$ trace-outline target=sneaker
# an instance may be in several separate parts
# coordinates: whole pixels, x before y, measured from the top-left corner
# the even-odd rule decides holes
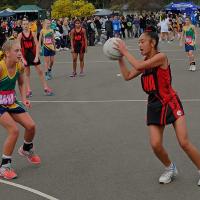
[[[26,96],[26,98],[28,98],[32,97],[32,91],[27,91]]]
[[[173,166],[169,168],[166,168],[165,172],[160,176],[159,181],[160,184],[165,184],[169,183],[178,175],[178,171],[174,163]]]
[[[19,155],[20,155],[27,158],[28,161],[33,164],[37,165],[41,163],[41,160],[39,156],[35,154],[34,149],[33,151],[33,147],[30,151],[25,151],[23,150],[23,146],[21,146],[18,150]]]
[[[64,51],[68,51],[70,49],[65,47],[64,50]]]
[[[53,78],[52,73],[52,71],[48,71],[49,80],[51,80]]]
[[[78,75],[76,74],[78,73],[74,72],[69,76],[72,77],[76,77]]]
[[[5,178],[3,179],[11,180],[17,177],[17,175],[13,169],[11,167],[11,163],[7,163],[9,164],[3,165],[0,167],[0,177]]]
[[[191,71],[196,71],[196,65],[191,65]]]
[[[188,68],[188,71],[192,71],[192,66],[191,64]]]
[[[45,89],[44,90],[44,95],[47,96],[53,96],[54,94],[52,90],[53,89],[47,88]]]
[[[48,73],[46,74],[45,75],[45,80],[50,80],[52,78],[49,77],[49,73]]]
[[[84,77],[85,75],[85,73],[84,72],[80,72],[79,75],[80,77]]]

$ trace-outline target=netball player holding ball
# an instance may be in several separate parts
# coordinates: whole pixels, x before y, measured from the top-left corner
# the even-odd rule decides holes
[[[150,143],[153,150],[158,159],[162,162],[165,167],[165,172],[159,177],[159,182],[165,184],[170,183],[173,179],[178,173],[177,169],[173,161],[172,162],[163,146],[163,134],[165,126],[169,124],[173,125],[178,141],[181,147],[198,169],[199,174],[200,176],[200,153],[193,144],[189,141],[183,107],[177,94],[171,85],[171,75],[170,66],[166,55],[158,51],[158,47],[159,39],[158,34],[154,32],[149,31],[142,34],[139,39],[139,46],[142,56],[145,56],[143,61],[136,59],[134,55],[131,55],[128,51],[126,46],[124,42],[120,40],[116,41],[115,45],[117,50],[122,54],[122,58],[119,59],[119,64],[121,72],[125,80],[130,80],[136,77],[141,74],[141,78],[143,90],[148,94],[147,115],[147,124],[149,129]],[[124,59],[125,57],[132,66],[131,70],[127,69]],[[198,184],[200,187],[200,179]]]

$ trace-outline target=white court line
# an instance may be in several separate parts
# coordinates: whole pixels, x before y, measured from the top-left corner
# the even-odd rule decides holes
[[[107,60],[103,60],[101,61],[87,61],[84,63],[113,63],[117,61]],[[74,62],[70,61],[59,61],[54,63],[61,64],[71,64]]]
[[[60,200],[58,199],[46,194],[34,189],[30,188],[29,187],[18,184],[11,182],[3,180],[0,179],[0,183],[12,186],[18,188],[19,188],[26,191],[33,193],[37,195],[45,198],[49,200]]]
[[[45,100],[34,100],[30,102],[33,103],[118,103],[123,102],[121,103],[126,102],[147,102],[147,100],[137,100],[131,99],[133,100],[77,100],[73,101],[67,100],[69,101],[65,100],[54,100],[56,101],[52,100],[51,101]],[[200,102],[200,99],[183,99],[180,101],[185,102]]]

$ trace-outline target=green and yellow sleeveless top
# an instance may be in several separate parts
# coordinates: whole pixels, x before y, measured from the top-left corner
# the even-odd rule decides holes
[[[18,80],[20,73],[23,73],[24,69],[21,65],[22,64],[18,63],[16,65],[16,69],[15,74],[11,77],[9,74],[4,60],[1,60],[0,63],[1,72],[0,79],[0,91],[3,91],[14,90],[16,85],[16,81]]]
[[[185,36],[185,44],[188,45],[195,46],[195,29],[193,25],[192,25],[188,27],[184,26],[183,28],[183,32]]]
[[[41,30],[43,37],[43,43],[44,47],[46,47],[48,49],[55,51],[54,42],[53,44],[54,36],[54,31],[51,29],[46,30],[48,29],[43,29]]]
[[[4,60],[1,60],[0,63],[1,72],[0,77],[0,107],[2,106],[9,109],[16,109],[19,107],[23,107],[17,100],[15,90],[16,82],[18,79],[20,74],[23,73],[24,69],[20,63],[17,63],[16,65],[15,74],[12,76],[10,76],[7,69],[6,64]]]

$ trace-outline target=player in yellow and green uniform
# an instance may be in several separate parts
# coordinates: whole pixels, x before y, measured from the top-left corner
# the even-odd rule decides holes
[[[28,161],[34,164],[40,164],[40,157],[34,153],[33,148],[33,141],[35,134],[35,124],[34,122],[28,113],[25,107],[30,108],[30,102],[26,98],[25,94],[24,79],[24,68],[21,62],[21,50],[20,43],[16,40],[8,40],[3,45],[2,49],[4,56],[0,63],[0,124],[7,130],[8,134],[3,146],[3,150],[2,161],[0,167],[0,177],[7,179],[12,179],[17,177],[17,175],[11,166],[12,153],[13,153],[19,134],[19,130],[17,126],[17,123],[21,124],[25,129],[24,140],[24,144],[19,148],[18,153],[22,156],[27,157]],[[22,104],[18,100],[17,102],[15,88],[17,81],[19,88]]]
[[[10,76],[7,70],[6,64],[4,59],[0,61],[1,74],[0,79],[0,115],[4,114],[5,112],[16,113],[22,113],[26,112],[26,110],[24,106],[16,100],[15,90],[15,86],[18,79],[21,73],[22,74],[24,72],[24,68],[18,63],[16,65],[16,71],[15,71],[13,76]]]
[[[44,28],[41,30],[39,40],[39,44],[41,45],[42,40],[43,42],[43,51],[45,66],[45,70],[46,70],[45,74],[46,80],[48,80],[52,79],[52,68],[54,63],[55,49],[54,31],[51,29],[50,28],[50,21],[46,19],[44,23]]]
[[[183,30],[180,42],[180,43],[182,47],[182,42],[184,39],[185,45],[185,51],[187,54],[187,55],[189,58],[190,65],[189,68],[190,71],[196,71],[196,65],[194,55],[194,51],[196,48],[196,36],[197,38],[196,30],[195,26],[191,24],[190,18],[187,17],[185,20],[185,27],[184,25]]]

